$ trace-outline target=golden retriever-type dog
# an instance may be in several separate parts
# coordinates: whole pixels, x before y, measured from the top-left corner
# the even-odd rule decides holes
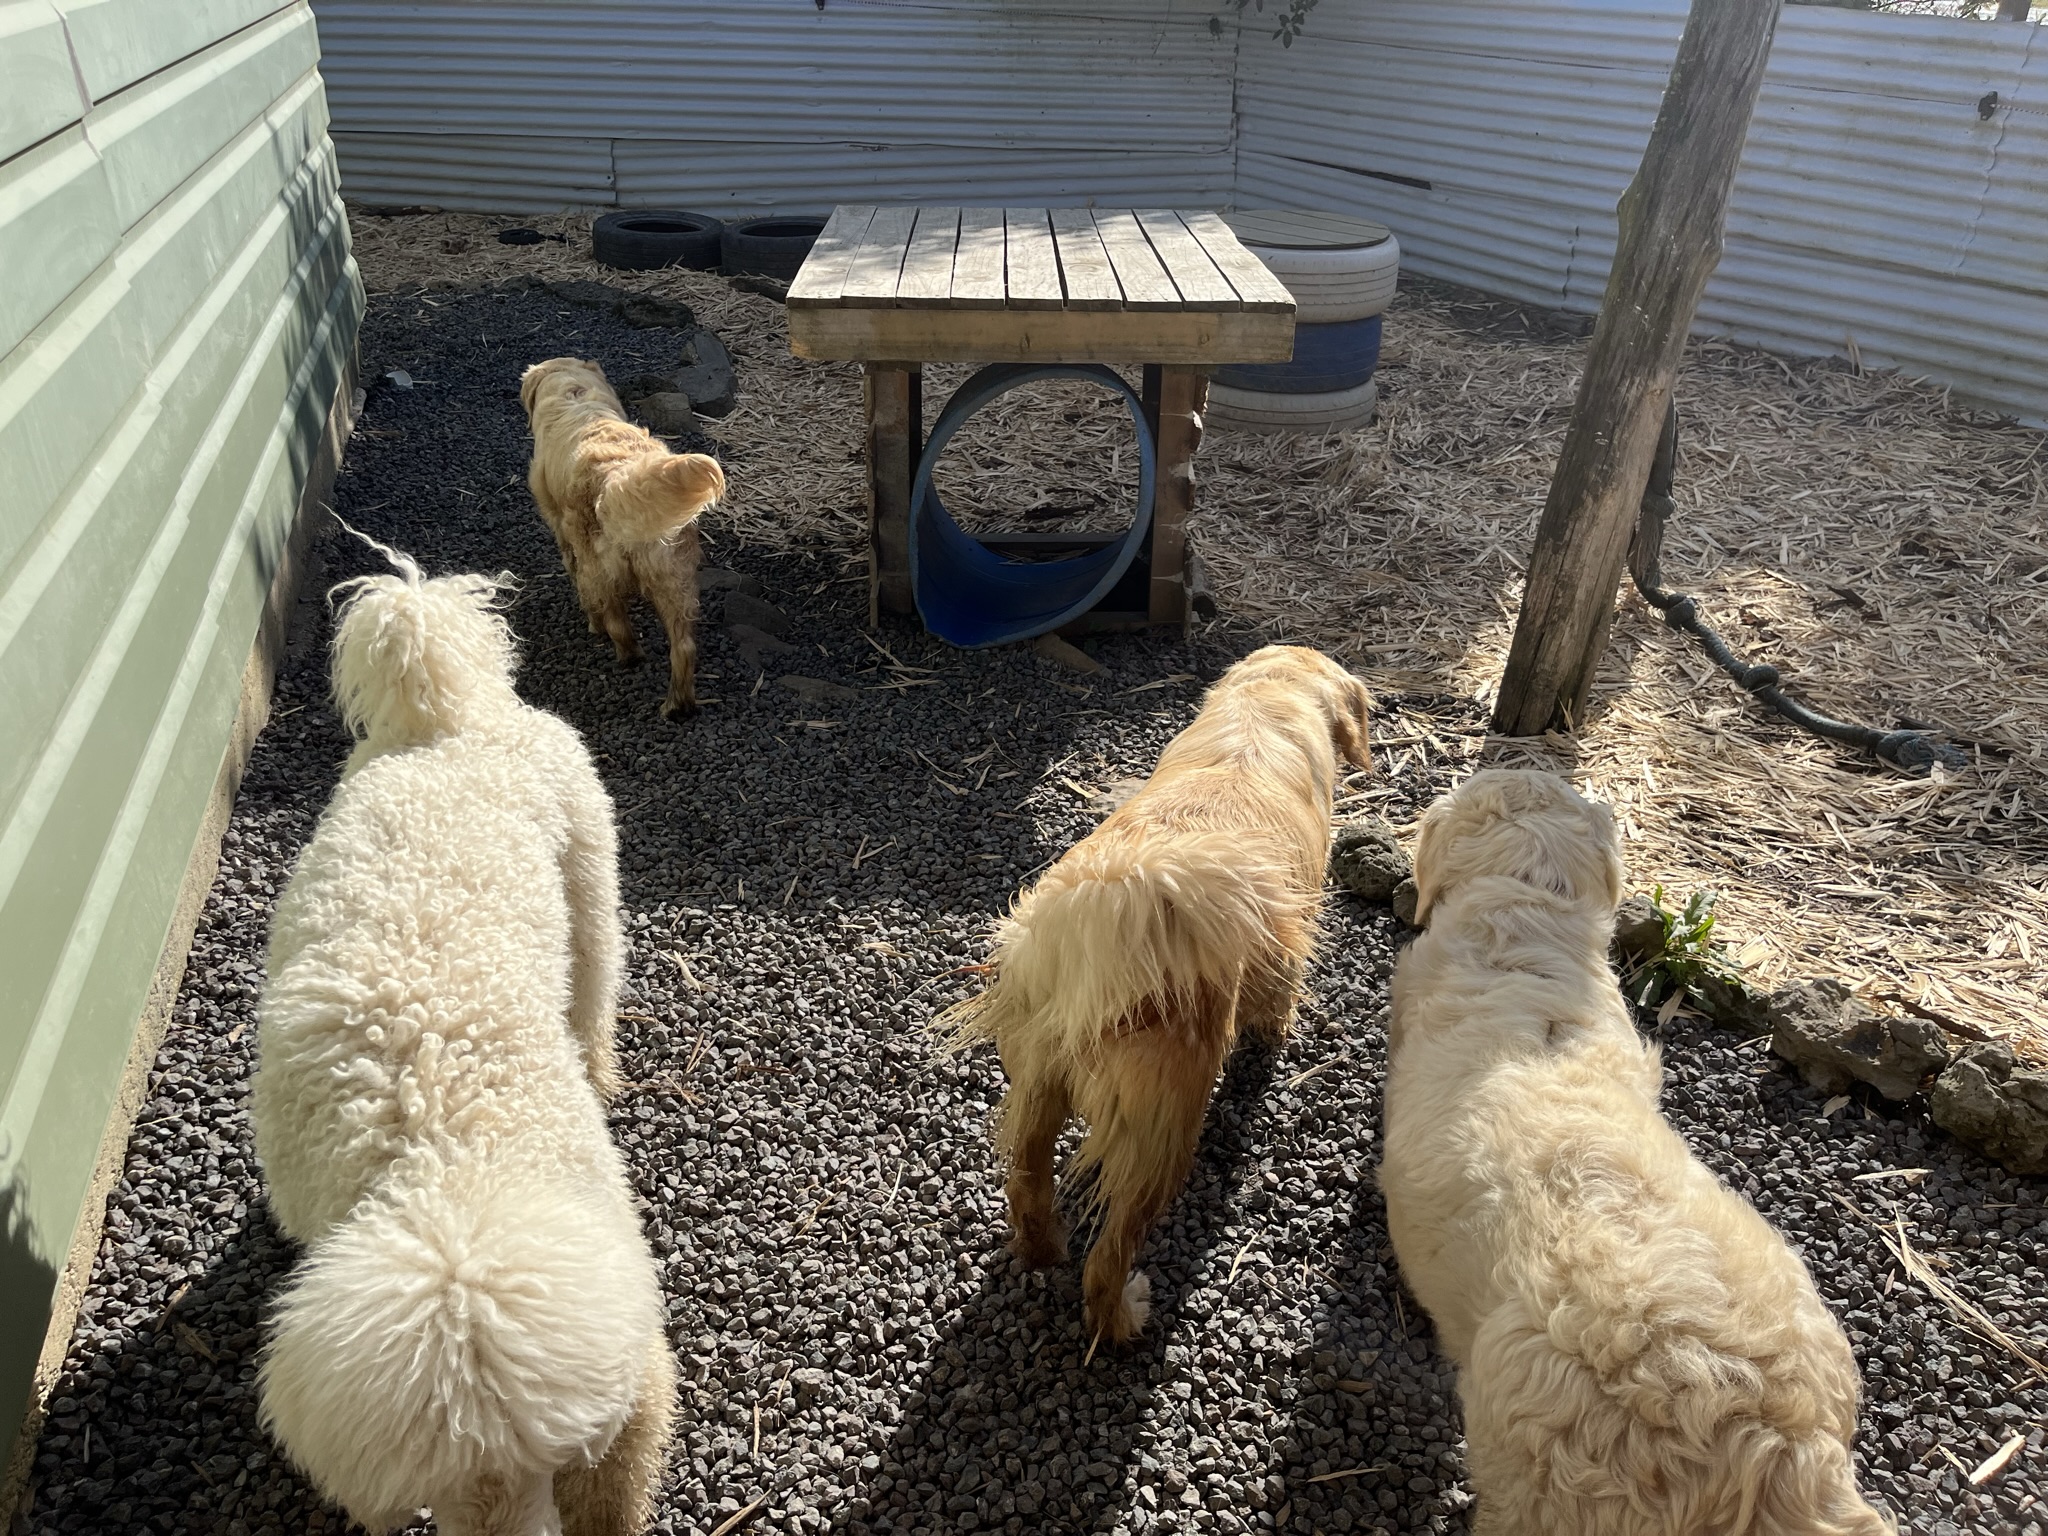
[[[1168,745],[1148,783],[1044,874],[997,929],[988,988],[940,1018],[955,1046],[993,1039],[1010,1083],[998,1121],[1015,1252],[1032,1267],[1063,1260],[1066,1236],[1054,1212],[1053,1149],[1067,1118],[1077,1111],[1089,1127],[1071,1173],[1086,1179],[1102,1226],[1085,1268],[1085,1320],[1095,1341],[1123,1342],[1141,1330],[1149,1310],[1149,1281],[1129,1272],[1148,1231],[1187,1179],[1213,1084],[1242,1029],[1284,1036],[1317,934],[1338,759],[1367,767],[1369,696],[1363,684],[1316,650],[1271,645],[1233,666],[1210,691],[1196,720]]]
[[[582,740],[564,721],[521,703],[512,685],[513,637],[491,601],[498,582],[474,575],[426,580],[400,556],[403,574],[348,583],[334,645],[334,693],[357,747],[275,910],[250,1111],[273,1214],[304,1252],[275,1307],[259,1383],[262,1419],[317,1487],[373,1533],[408,1524],[428,1504],[444,1536],[631,1536],[646,1525],[669,1439],[677,1382],[655,1268],[600,1098],[618,1089],[613,1035],[622,952],[612,808]]]
[[[1612,818],[1552,774],[1481,771],[1424,815],[1415,863],[1422,935],[1398,964],[1393,981],[1382,1184],[1396,1257],[1460,1373],[1478,1533],[1511,1536],[1881,1536],[1893,1528],[1856,1490],[1849,1451],[1859,1380],[1848,1343],[1796,1255],[1765,1221],[1694,1158],[1657,1110],[1661,1066],[1638,1036],[1606,958],[1624,873]]]
[[[623,419],[623,407],[597,363],[564,357],[533,364],[521,378],[521,398],[533,431],[534,447],[528,480],[535,503],[555,537],[593,633],[608,635],[622,664],[636,663],[642,656],[627,608],[637,594],[654,606],[670,641],[670,687],[660,712],[666,717],[694,715],[699,546],[696,519],[724,493],[725,479],[717,461],[703,454],[674,454],[649,432]]]

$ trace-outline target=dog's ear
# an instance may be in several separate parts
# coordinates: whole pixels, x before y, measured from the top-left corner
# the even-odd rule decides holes
[[[522,408],[531,416],[535,396],[551,365],[550,361],[531,365],[521,374],[520,395]]]
[[[1332,732],[1335,746],[1346,762],[1356,769],[1369,770],[1372,766],[1370,747],[1370,715],[1373,701],[1370,692],[1362,682],[1347,673],[1339,684],[1333,704]]]

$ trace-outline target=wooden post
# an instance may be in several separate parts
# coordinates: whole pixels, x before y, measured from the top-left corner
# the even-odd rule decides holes
[[[1685,342],[1701,293],[1720,256],[1726,206],[1770,48],[1781,0],[1694,0],[1666,91],[1638,174],[1620,202],[1618,245],[1572,417],[1537,533],[1519,618],[1492,722],[1503,735],[1533,735],[1579,723],[1612,619],[1616,588]]]
[[[910,614],[916,610],[910,583],[908,551],[911,489],[921,437],[921,371],[915,364],[869,363],[864,366],[864,401],[867,426],[866,446],[869,477],[870,555],[870,624],[878,623],[881,613]]]
[[[1208,370],[1204,366],[1166,365],[1161,372],[1157,423],[1157,478],[1152,512],[1151,557],[1148,605],[1151,624],[1183,624],[1187,614],[1187,592],[1183,579],[1186,546],[1185,525],[1193,505],[1195,485],[1193,467],[1202,432],[1201,415],[1207,406]]]

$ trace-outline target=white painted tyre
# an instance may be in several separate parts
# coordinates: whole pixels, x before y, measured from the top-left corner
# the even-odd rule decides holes
[[[1364,319],[1382,313],[1393,298],[1398,280],[1401,247],[1385,225],[1339,215],[1250,210],[1223,215],[1233,232],[1289,290],[1297,302],[1297,323],[1321,324]]]
[[[1369,380],[1355,388],[1325,393],[1291,394],[1241,390],[1212,384],[1203,423],[1205,430],[1234,430],[1258,433],[1308,432],[1317,434],[1362,428],[1372,421],[1377,401],[1377,381]]]

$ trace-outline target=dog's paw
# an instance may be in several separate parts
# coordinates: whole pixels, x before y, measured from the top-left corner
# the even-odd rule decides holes
[[[1124,1288],[1120,1310],[1122,1317],[1128,1319],[1128,1331],[1123,1337],[1134,1336],[1142,1331],[1149,1319],[1151,1307],[1151,1288],[1148,1275],[1143,1272],[1131,1274]]]
[[[671,699],[664,702],[659,712],[664,719],[684,721],[694,718],[699,714],[700,708],[695,700],[677,700]]]
[[[616,665],[621,670],[628,670],[636,668],[642,665],[645,659],[643,653],[636,650],[629,652],[618,652],[616,659]]]
[[[1122,1344],[1137,1336],[1149,1318],[1151,1303],[1149,1277],[1140,1272],[1129,1275],[1112,1303],[1098,1297],[1091,1297],[1084,1308],[1084,1320],[1090,1333],[1099,1344]]]

